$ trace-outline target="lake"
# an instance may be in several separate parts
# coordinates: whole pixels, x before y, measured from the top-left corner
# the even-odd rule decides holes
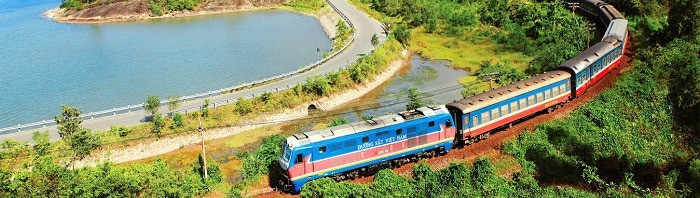
[[[156,95],[163,99],[170,95],[186,96],[232,86],[289,72],[317,61],[317,47],[328,52],[332,43],[316,19],[299,13],[277,10],[247,11],[181,18],[160,19],[143,21],[94,24],[66,24],[54,22],[42,16],[45,11],[59,6],[60,0],[42,0],[34,1],[0,0],[0,76],[0,128],[51,119],[60,112],[61,104],[79,107],[85,113],[142,103],[148,95]]]

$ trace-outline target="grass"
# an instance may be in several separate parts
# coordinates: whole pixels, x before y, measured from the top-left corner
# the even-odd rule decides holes
[[[465,33],[464,37],[468,39],[463,39],[432,33],[428,33],[424,32],[423,28],[417,28],[412,31],[412,39],[410,43],[411,48],[419,53],[420,55],[433,60],[446,60],[451,62],[454,67],[473,72],[479,70],[479,63],[486,61],[491,61],[492,63],[501,62],[507,62],[522,70],[524,70],[532,59],[532,58],[525,55],[519,52],[501,51],[502,46],[494,41],[485,36],[477,35],[476,31],[484,31],[482,30],[477,30]]]
[[[380,23],[385,24],[394,24],[394,25],[398,24],[402,22],[402,19],[398,17],[389,17],[375,10],[370,8],[370,4],[368,3],[363,3],[359,1],[361,0],[350,0],[349,2],[355,7],[361,11],[368,14],[371,18],[377,19]]]
[[[323,10],[321,9],[329,5],[323,0],[291,0],[278,7],[299,12],[306,13],[318,14]]]
[[[429,59],[450,61],[453,67],[465,70],[472,74],[480,69],[479,64],[484,61],[490,61],[494,64],[499,62],[513,64],[521,73],[526,68],[533,58],[522,54],[524,53],[499,50],[504,47],[488,37],[480,34],[487,32],[489,27],[478,28],[465,33],[465,35],[460,38],[432,33],[427,33],[420,27],[412,30],[412,39],[410,42],[410,47],[422,56]],[[478,81],[476,76],[469,75],[461,78],[458,80],[460,84],[465,85]],[[476,93],[490,89],[488,82],[479,82],[476,88]]]

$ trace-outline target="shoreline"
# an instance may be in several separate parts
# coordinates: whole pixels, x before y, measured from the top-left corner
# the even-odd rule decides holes
[[[257,118],[256,122],[251,122],[244,126],[235,126],[211,129],[204,132],[205,140],[211,140],[225,138],[249,130],[285,121],[302,118],[308,115],[308,106],[311,104],[318,105],[325,109],[333,109],[341,105],[356,99],[368,93],[387,81],[408,63],[411,53],[405,48],[401,53],[402,57],[389,63],[385,71],[375,77],[373,81],[364,82],[357,86],[331,96],[325,97],[318,100],[304,103],[294,108],[270,115],[266,115],[264,119]],[[123,163],[143,159],[168,153],[184,147],[200,143],[202,137],[197,133],[189,133],[189,134],[166,137],[162,137],[153,141],[139,144],[120,149],[110,150],[112,149],[101,150],[90,156],[82,160],[73,162],[71,167],[78,168],[87,166],[94,167],[99,164],[107,162],[116,163]]]
[[[82,18],[68,17],[64,15],[68,10],[64,8],[57,7],[46,11],[42,13],[42,17],[58,23],[79,24],[91,24],[112,23],[127,22],[144,21],[158,19],[163,19],[189,17],[242,12],[249,12],[263,10],[283,10],[301,14],[315,18],[319,23],[324,31],[331,40],[336,36],[336,24],[338,20],[342,20],[342,17],[330,7],[327,3],[326,6],[322,8],[316,13],[301,12],[290,8],[290,7],[281,5],[257,7],[231,8],[224,8],[216,10],[206,10],[192,11],[188,10],[172,12],[161,16],[152,16],[149,14],[142,14],[124,15],[113,17],[100,17]]]

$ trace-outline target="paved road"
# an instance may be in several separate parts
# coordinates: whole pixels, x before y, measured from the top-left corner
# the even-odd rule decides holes
[[[380,42],[385,41],[381,24],[364,13],[360,11],[344,0],[328,0],[341,12],[346,15],[356,28],[356,37],[354,42],[342,53],[313,69],[304,73],[283,79],[279,81],[249,89],[238,91],[233,93],[215,96],[210,98],[211,103],[218,103],[227,101],[234,102],[239,98],[261,93],[267,91],[296,84],[305,81],[308,77],[338,70],[357,60],[361,56],[369,53],[375,48],[370,44],[371,37],[375,34],[380,37]],[[136,125],[142,123],[144,119],[151,114],[141,110],[112,116],[86,120],[82,123],[84,127],[94,130],[108,130],[110,126],[127,125]],[[31,137],[33,131],[49,131],[51,141],[60,139],[55,126],[0,135],[0,141],[10,138],[17,140],[33,142]],[[176,111],[201,106],[204,104],[204,99],[184,102]],[[168,113],[167,107],[161,107],[161,113]]]

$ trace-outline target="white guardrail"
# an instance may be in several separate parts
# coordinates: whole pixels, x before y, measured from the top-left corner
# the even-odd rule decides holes
[[[225,94],[251,87],[293,76],[305,72],[314,68],[343,52],[355,39],[355,32],[354,30],[348,42],[343,47],[331,54],[331,55],[303,68],[283,74],[227,88],[181,97],[179,103],[201,99]],[[88,113],[80,116],[81,120],[88,120],[98,118],[113,116],[120,114],[128,113],[135,111],[143,110],[143,104],[137,104],[133,105]],[[15,126],[0,128],[0,134],[5,134],[15,132],[19,132],[23,130],[32,130],[56,125],[55,120],[45,120],[38,122],[23,124],[19,124]],[[343,19],[349,25],[351,29],[355,29],[354,24],[348,19],[346,15],[341,12],[329,0],[325,0]],[[191,108],[176,110],[166,114],[183,113],[187,114],[190,112],[198,111],[202,107],[193,107]],[[260,93],[271,92],[280,92],[295,86],[297,86],[292,84],[263,91]],[[216,102],[211,104],[214,108],[220,106],[231,104],[231,101],[235,102],[238,99],[226,99],[228,100]],[[168,100],[162,100],[160,103],[161,107],[167,105]],[[242,98],[253,98],[257,94],[253,94]]]

